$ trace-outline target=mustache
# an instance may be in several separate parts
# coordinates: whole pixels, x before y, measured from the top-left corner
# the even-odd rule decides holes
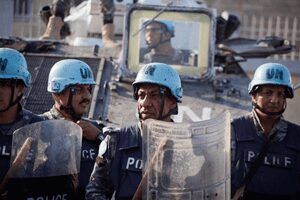
[[[142,114],[152,114],[154,113],[149,110],[141,109],[143,110],[139,110],[139,113]]]
[[[82,100],[82,102],[81,100],[79,104],[85,103],[89,104],[91,101],[88,99],[86,98]]]

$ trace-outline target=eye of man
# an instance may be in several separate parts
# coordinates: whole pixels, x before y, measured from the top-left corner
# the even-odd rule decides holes
[[[138,97],[139,99],[143,99],[147,96],[145,95],[148,95],[148,98],[154,99],[155,98],[160,97],[160,93],[157,89],[157,91],[152,91],[148,93],[145,91],[141,91],[141,89],[138,93]]]
[[[88,90],[90,94],[92,91],[92,87],[93,86],[89,85],[86,87],[87,86],[82,86],[76,85],[76,86],[71,88],[72,91],[76,94],[80,94],[84,93],[85,90]]]
[[[265,91],[262,91],[261,94],[263,97],[268,98],[272,97],[274,94],[275,93],[275,96],[276,94],[278,98],[285,98],[285,93],[286,92],[282,91],[273,92],[275,91],[269,90]]]
[[[162,33],[162,32],[161,28],[146,28],[145,31],[145,33],[153,32],[158,33]]]
[[[0,82],[0,87],[10,87],[12,85],[12,81],[7,79],[1,79]]]

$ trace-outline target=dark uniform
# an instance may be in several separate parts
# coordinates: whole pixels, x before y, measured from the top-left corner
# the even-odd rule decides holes
[[[27,110],[21,108],[21,106],[20,105],[20,110],[18,113],[17,119],[15,122],[8,124],[0,124],[0,179],[2,183],[2,181],[9,168],[10,164],[11,153],[12,139],[12,135],[15,130],[20,128],[28,124],[29,124],[44,120],[42,118],[38,116]]]
[[[52,177],[30,178],[15,178],[9,179],[4,190],[7,191],[7,195],[5,198],[14,200],[19,199],[26,199],[30,200],[37,199],[72,199],[71,195],[73,195],[74,190],[73,183],[73,179],[68,176],[62,176],[60,177]],[[12,135],[15,130],[29,124],[37,122],[44,120],[43,119],[27,110],[23,109],[19,105],[19,109],[18,116],[16,121],[10,124],[0,124],[0,177],[1,183],[10,166],[11,149],[12,143]]]
[[[163,63],[172,64],[182,65],[188,62],[188,58],[185,58],[183,52],[180,50],[174,50],[173,54],[171,55],[167,55],[155,54],[152,52],[147,53],[142,57],[144,57],[143,61],[144,63],[159,62]]]
[[[260,166],[251,180],[247,187],[244,195],[244,199],[262,200],[270,199],[274,200],[293,199],[300,199],[300,130],[300,126],[291,123],[281,118],[279,122],[274,126],[269,135],[276,134],[269,147],[267,153]],[[249,168],[253,163],[266,139],[259,125],[259,120],[254,111],[249,115],[236,119],[232,123],[232,148],[233,157],[231,182],[232,180],[232,190],[234,191],[242,185],[242,181]]]
[[[79,184],[76,195],[76,199],[84,199],[85,192],[85,188],[89,181],[90,174],[92,173],[93,168],[96,158],[98,150],[99,145],[99,141],[92,141],[88,140],[83,137],[82,141],[81,156],[80,174],[79,177]],[[47,118],[48,119],[52,120],[53,119],[60,119],[64,118],[60,113],[54,106],[51,110],[43,114],[42,116]],[[103,126],[98,124],[95,122],[91,121],[94,125],[101,129],[102,129]],[[89,121],[91,120],[85,119],[83,119]]]
[[[111,131],[109,134],[111,139],[106,143],[108,148],[102,156],[98,157],[89,183],[86,188],[86,199],[100,200],[101,199],[110,199],[115,191],[115,200],[132,199],[133,196],[141,180],[142,174],[142,141],[140,129],[138,125],[134,125],[115,131]]]

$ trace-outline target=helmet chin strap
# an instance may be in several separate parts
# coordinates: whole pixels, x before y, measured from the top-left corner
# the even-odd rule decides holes
[[[282,115],[286,108],[286,101],[282,110],[278,112],[269,112],[264,109],[258,105],[257,104],[257,103],[253,101],[252,104],[252,105],[263,113],[270,116],[275,116]]]
[[[11,92],[10,96],[11,94],[9,105],[4,109],[0,110],[0,112],[5,112],[10,109],[10,108],[18,103],[19,103],[22,98],[23,94],[22,94],[19,96],[14,100],[13,99],[14,94],[16,85],[17,85],[17,80],[15,79],[11,80],[13,81],[13,84],[11,86]]]
[[[170,115],[174,115],[178,113],[178,107],[177,106],[174,108],[170,109],[170,111],[165,115],[160,117],[162,118],[159,119],[157,120],[162,120],[170,116]]]
[[[74,119],[76,121],[80,120],[82,117],[82,115],[77,114],[74,110],[73,105],[72,107],[72,102],[73,96],[75,92],[71,87],[70,90],[68,100],[67,106],[60,105],[60,110],[63,110],[73,118],[71,119]]]
[[[178,110],[178,109],[177,105],[175,108],[169,110],[169,112],[167,114],[163,115],[163,111],[165,102],[165,93],[167,89],[165,88],[160,88],[160,108],[158,120],[163,120],[167,118],[168,117],[173,114],[177,114]]]

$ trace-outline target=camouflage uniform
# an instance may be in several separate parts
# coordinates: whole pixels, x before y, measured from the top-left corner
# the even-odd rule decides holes
[[[172,55],[167,55],[155,54],[151,52],[147,53],[142,57],[144,58],[143,61],[144,63],[159,62],[169,64],[173,64],[182,65],[186,63],[188,63],[184,61],[189,59],[187,58],[185,59],[182,51],[180,50],[175,50],[174,48],[174,51]]]

